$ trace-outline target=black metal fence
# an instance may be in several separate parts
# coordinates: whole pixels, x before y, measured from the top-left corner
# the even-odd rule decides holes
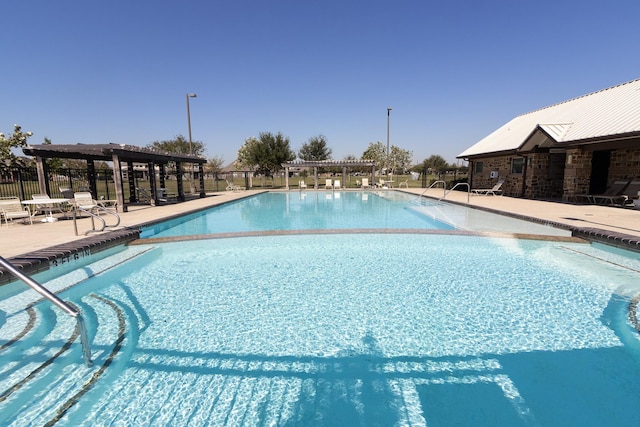
[[[35,167],[32,168],[13,168],[2,173],[0,177],[0,197],[18,197],[22,200],[31,199],[31,195],[41,193],[38,181],[37,171]],[[89,191],[89,183],[87,179],[87,170],[78,169],[49,170],[46,184],[47,188],[47,192],[52,198],[62,197],[61,189],[67,188],[77,191]],[[105,196],[105,198],[111,198],[108,196],[115,196],[115,187],[113,181],[113,172],[110,170],[96,170],[96,179],[98,194],[97,196]]]
[[[0,197],[17,197],[23,200],[30,200],[33,194],[41,194],[38,180],[36,167],[30,168],[12,168],[0,173]],[[70,189],[75,192],[82,191],[90,191],[90,186],[87,169],[66,169],[51,170],[47,172],[46,190],[48,195],[53,198],[63,198],[62,189]],[[112,169],[96,169],[95,173],[96,183],[96,197],[110,200],[115,198],[116,192]],[[223,191],[227,187],[223,176],[217,177],[212,175],[205,175],[205,191]],[[144,187],[149,188],[149,178],[146,171],[134,171],[135,187]],[[165,186],[168,192],[177,192],[177,180],[175,174],[168,173],[165,177]],[[129,185],[125,184],[123,189],[125,200],[130,200],[130,190]],[[199,178],[197,174],[194,174],[197,187]],[[190,179],[186,175],[185,180]]]

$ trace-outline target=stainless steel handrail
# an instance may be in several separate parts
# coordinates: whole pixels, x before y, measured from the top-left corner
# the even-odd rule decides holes
[[[80,311],[69,305],[39,283],[19,270],[4,258],[0,256],[0,265],[15,277],[22,281],[66,313],[76,319],[77,325],[79,332],[85,364],[89,367],[93,366],[91,359],[91,353],[89,341],[85,323]]]
[[[420,194],[417,198],[418,201],[428,190],[429,190],[438,184],[443,184],[444,195],[442,196],[445,197],[446,195],[446,182],[442,180],[438,180],[436,181],[435,181]]]
[[[450,190],[446,191],[445,192],[445,193],[441,199],[441,200],[446,198],[447,195],[452,191],[459,186],[466,186],[467,188],[467,203],[469,203],[470,190],[470,186],[468,183],[462,182],[458,182],[460,183],[456,183]]]
[[[80,207],[73,208],[73,216],[75,235],[78,236],[77,217],[77,213],[78,211],[86,213],[91,219],[92,228],[84,233],[86,235],[90,233],[99,232],[104,231],[105,228],[112,227],[117,227],[120,223],[120,218],[118,214],[112,210],[111,210],[99,205],[96,205],[88,209]],[[107,225],[106,222],[99,214],[99,212],[103,212],[116,217],[117,220],[115,224],[111,225]],[[95,227],[95,218],[99,219],[102,223],[102,227],[99,231]],[[94,213],[93,210],[96,210],[98,213]]]

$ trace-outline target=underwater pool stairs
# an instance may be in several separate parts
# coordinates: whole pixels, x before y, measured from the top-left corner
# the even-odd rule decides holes
[[[108,369],[118,356],[123,360],[128,360],[136,344],[133,331],[142,331],[147,324],[136,308],[136,302],[124,289],[117,301],[91,293],[82,298],[82,310],[92,328],[93,358],[97,365],[92,368],[82,365],[80,361],[82,357],[80,346],[71,346],[79,337],[79,331],[70,324],[73,320],[61,312],[46,306],[35,309],[33,301],[22,313],[18,313],[3,327],[14,328],[18,333],[0,347],[4,358],[14,361],[0,366],[0,401],[7,414],[16,413],[15,418],[5,419],[5,415],[0,414],[0,424],[53,426],[64,417],[84,395],[93,389],[105,376],[117,374],[117,369]],[[41,403],[44,398],[53,395],[58,396],[57,401],[62,403],[53,411]],[[53,322],[44,322],[37,320],[42,316],[53,318]],[[33,403],[26,408],[18,403],[26,401]],[[74,331],[69,337],[68,330]]]
[[[84,395],[98,385],[101,378],[117,374],[118,369],[107,369],[113,364],[124,364],[135,349],[137,336],[149,326],[149,320],[130,291],[123,286],[117,298],[108,298],[91,293],[82,296],[78,309],[87,321],[92,339],[92,360],[99,361],[93,369],[80,364],[83,357],[81,345],[72,345],[81,335],[81,329],[73,325],[74,318],[48,305],[34,306],[42,299],[36,292],[17,296],[25,299],[22,311],[10,312],[13,304],[0,302],[0,309],[7,314],[1,329],[0,350],[9,362],[0,366],[0,400],[7,413],[19,414],[9,420],[0,415],[0,424],[7,423],[41,425],[54,425],[64,417]],[[47,270],[52,263],[62,262],[87,252],[93,253],[137,240],[141,231],[137,225],[55,245],[10,258],[11,263],[29,274]],[[581,228],[569,223],[581,214],[573,212],[567,221],[556,220],[558,225],[571,229],[574,236],[607,243],[637,251],[640,247],[640,231],[629,234],[622,232],[629,229],[627,224],[607,228],[591,227]],[[64,404],[56,408],[53,418],[49,408],[42,409],[39,404],[19,407],[25,399],[36,402],[54,392]],[[153,256],[155,249],[132,245],[122,257],[122,262],[135,257]],[[471,199],[480,209],[497,210],[490,205],[509,201],[507,197],[495,198],[480,196]],[[636,317],[636,307],[640,299],[636,296],[629,308],[629,319],[640,333],[640,326]],[[98,261],[89,270],[79,273],[87,275],[75,278],[76,283],[101,272]],[[587,223],[601,220],[594,212],[606,211],[587,209],[584,217],[576,220]],[[530,219],[534,210],[519,211],[499,210],[513,216]],[[58,289],[54,279],[48,285],[52,294],[70,287],[68,277]],[[228,200],[221,198],[210,198],[208,206]],[[5,271],[0,279],[8,283],[10,274]],[[556,221],[550,218],[537,218],[540,222],[551,223]],[[148,223],[158,219],[146,217],[139,224]],[[49,322],[39,321],[41,315],[55,320]],[[640,212],[629,212],[639,218]],[[194,210],[205,209],[199,204]],[[553,207],[562,208],[560,203]],[[152,209],[149,214],[157,213]]]

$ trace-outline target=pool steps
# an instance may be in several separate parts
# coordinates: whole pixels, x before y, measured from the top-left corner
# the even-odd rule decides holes
[[[64,417],[73,416],[72,408],[83,395],[91,392],[105,375],[117,375],[119,369],[110,369],[114,364],[121,365],[132,353],[135,343],[131,339],[130,331],[138,322],[129,316],[133,311],[127,301],[110,299],[95,293],[82,298],[83,311],[87,313],[93,339],[95,367],[89,368],[78,363],[79,349],[74,344],[77,335],[74,326],[65,314],[49,305],[41,305],[37,307],[38,326],[32,328],[21,341],[13,343],[0,354],[0,402],[0,425],[53,425]],[[41,326],[46,323],[54,323],[48,329]],[[43,322],[41,317],[49,317],[50,322]]]
[[[80,349],[75,344],[79,335],[70,318],[57,308],[33,295],[14,296],[14,301],[28,301],[27,309],[8,313],[0,327],[0,425],[53,425],[64,417],[73,416],[72,408],[84,394],[91,392],[105,375],[116,375],[133,353],[141,327],[146,329],[150,321],[130,291],[121,286],[121,292],[109,298],[96,292],[75,298],[85,316],[92,341],[95,366],[91,368],[79,365]],[[50,282],[54,288],[62,288],[61,282],[66,282],[65,289],[97,274],[108,273],[115,263],[99,260],[80,270],[82,278],[76,270]],[[116,265],[141,256],[152,257],[161,250],[152,247],[142,248],[126,249]],[[77,292],[72,288],[66,292],[73,294]],[[26,401],[34,404],[17,403]],[[45,404],[49,400],[54,403]]]
[[[92,366],[90,345],[83,316],[79,310],[67,303],[36,281],[16,268],[4,258],[0,256],[0,264],[3,268],[25,284],[30,287],[70,316],[76,319],[76,329],[81,341],[84,359],[85,363],[88,367]]]

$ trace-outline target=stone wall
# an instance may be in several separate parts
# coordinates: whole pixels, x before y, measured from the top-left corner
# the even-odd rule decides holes
[[[475,160],[470,164],[471,170],[470,180],[471,188],[490,188],[500,180],[504,180],[503,188],[505,196],[522,197],[538,199],[562,199],[566,201],[573,201],[576,195],[589,194],[593,152],[576,148],[566,149],[566,154],[545,152],[526,154],[525,174],[511,174],[512,159],[522,157],[512,155],[491,157]],[[612,150],[607,179],[607,188],[616,180],[629,179],[640,179],[640,149],[633,150]],[[480,160],[483,164],[482,172],[477,174],[475,165]],[[498,176],[491,179],[491,171],[497,172]],[[526,181],[523,191],[523,180],[526,174]]]
[[[591,168],[592,153],[578,149],[570,149],[566,151],[567,158],[565,168],[563,187],[563,200],[572,200],[576,194],[585,194],[589,193]]]
[[[523,174],[511,174],[511,162],[514,157],[520,158],[522,156],[504,156],[500,157],[482,158],[483,168],[482,173],[476,174],[475,160],[472,166],[471,183],[471,189],[477,188],[479,189],[492,188],[500,179],[505,181],[502,187],[504,195],[518,197],[522,196],[522,186]],[[497,177],[491,178],[491,172],[497,172]]]
[[[616,150],[611,152],[611,159],[610,163],[608,184],[612,184],[615,180],[630,179],[640,179],[640,150]]]

